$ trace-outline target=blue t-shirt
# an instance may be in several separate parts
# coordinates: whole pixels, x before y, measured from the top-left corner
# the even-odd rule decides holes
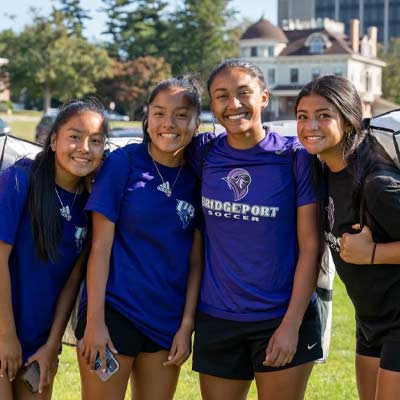
[[[39,258],[35,250],[32,232],[30,215],[27,205],[31,160],[23,159],[0,173],[0,206],[1,210],[0,227],[0,240],[13,246],[9,259],[9,268],[11,280],[13,313],[18,337],[21,343],[24,361],[47,341],[53,320],[57,299],[68,278],[83,247],[89,223],[88,217],[84,211],[87,194],[77,195],[71,211],[71,221],[61,218],[63,226],[63,235],[58,250],[59,257],[56,263],[44,262]],[[74,198],[74,194],[57,187],[58,192],[63,203],[71,207]],[[61,208],[57,198],[57,206]]]
[[[189,166],[185,165],[176,179],[180,167],[172,168],[157,164],[164,181],[171,187],[176,180],[171,197],[165,196],[163,183],[149,155],[145,144],[132,144],[112,152],[103,165],[97,177],[87,205],[87,210],[99,212],[115,224],[115,233],[110,262],[110,268],[106,291],[106,302],[128,319],[144,334],[165,348],[170,348],[174,336],[180,325],[185,302],[189,260],[195,225],[196,178]],[[85,294],[82,304],[87,302]]]
[[[312,173],[310,157],[295,138],[284,137],[269,131],[263,140],[254,147],[244,150],[233,149],[228,143],[226,132],[215,138],[204,160],[205,145],[215,136],[211,134],[200,135],[194,139],[189,150],[189,159],[202,181],[202,205],[205,221],[205,261],[199,308],[203,312],[216,317],[239,321],[253,321],[273,319],[284,315],[291,297],[298,252],[296,225],[296,208],[316,201],[311,182]]]

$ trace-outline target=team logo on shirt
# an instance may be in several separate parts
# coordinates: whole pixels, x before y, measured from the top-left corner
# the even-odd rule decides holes
[[[328,221],[329,223],[330,231],[332,231],[334,224],[334,203],[332,197],[329,197],[329,200],[327,208],[326,206],[325,208],[327,212]]]
[[[194,218],[195,210],[194,206],[191,204],[185,201],[177,199],[176,211],[182,223],[182,228],[185,229],[189,226],[190,221]]]
[[[81,253],[84,240],[86,238],[87,234],[87,228],[85,227],[79,227],[75,226],[75,232],[74,236],[76,247],[76,251]]]
[[[251,177],[248,171],[244,169],[240,168],[236,168],[231,170],[227,176],[221,179],[227,182],[229,189],[234,192],[234,200],[237,201],[243,199],[248,193],[249,186],[251,182]]]

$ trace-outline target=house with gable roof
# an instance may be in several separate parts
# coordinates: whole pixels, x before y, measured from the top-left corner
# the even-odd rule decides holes
[[[377,27],[369,27],[368,34],[360,38],[358,20],[353,20],[351,26],[351,32],[348,37],[344,32],[344,24],[327,19],[304,21],[289,21],[283,29],[262,18],[256,23],[248,27],[241,37],[240,42],[240,56],[258,65],[263,72],[271,95],[270,104],[266,112],[265,119],[293,119],[295,99],[301,88],[307,83],[318,76],[332,74],[343,76],[350,80],[356,87],[362,100],[365,116],[375,115],[394,107],[393,103],[389,103],[382,99],[382,69],[386,64],[377,58]]]

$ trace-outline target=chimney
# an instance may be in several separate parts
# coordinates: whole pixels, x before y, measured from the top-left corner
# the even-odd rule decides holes
[[[350,23],[350,42],[353,53],[359,53],[359,35],[360,23],[358,19],[352,19]]]
[[[371,53],[371,57],[376,58],[377,56],[377,27],[373,26],[368,28],[368,33],[370,48]]]

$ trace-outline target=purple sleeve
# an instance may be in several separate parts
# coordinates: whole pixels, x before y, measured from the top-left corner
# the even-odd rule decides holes
[[[201,179],[202,171],[202,164],[204,157],[204,150],[207,143],[215,138],[216,135],[213,133],[203,133],[194,137],[191,142],[189,146],[187,147],[185,155],[186,159],[190,165],[193,169],[197,177]]]
[[[295,167],[296,189],[296,203],[297,207],[316,202],[316,198],[312,182],[312,158],[310,154],[308,154],[304,148],[298,148],[295,154]]]
[[[129,176],[130,168],[130,162],[128,150],[121,148],[111,153],[109,157],[105,161],[95,179],[91,194],[85,209],[89,211],[95,211],[100,213],[112,222],[116,223],[119,217],[121,204],[124,194],[127,181]]]
[[[16,166],[12,166],[0,173],[0,207],[1,211],[0,226],[0,240],[8,244],[13,245],[16,237],[18,228],[25,208],[28,194],[29,183],[29,179],[26,172],[20,167]]]

